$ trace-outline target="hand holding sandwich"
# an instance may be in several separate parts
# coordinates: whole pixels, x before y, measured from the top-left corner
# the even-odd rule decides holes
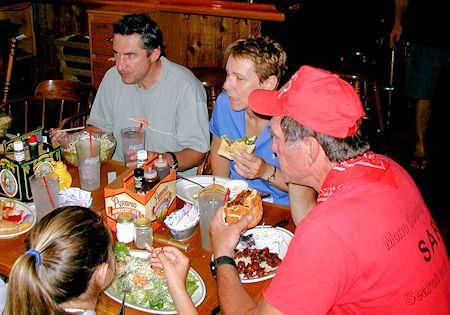
[[[252,153],[248,153],[243,151],[241,154],[231,153],[235,163],[234,169],[243,177],[248,179],[263,178],[268,178],[272,174],[273,170],[273,166],[264,161],[263,159],[256,155]]]
[[[212,245],[213,253],[215,257],[225,256],[234,257],[234,249],[236,246],[238,244],[241,232],[250,224],[253,219],[253,215],[247,215],[243,217],[240,221],[235,224],[229,224],[225,223],[223,216],[224,207],[220,207],[213,218],[210,223],[209,230]]]

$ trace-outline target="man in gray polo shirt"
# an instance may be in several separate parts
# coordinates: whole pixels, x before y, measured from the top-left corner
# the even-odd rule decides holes
[[[150,153],[160,153],[172,165],[178,163],[178,171],[186,171],[184,175],[195,175],[196,167],[202,160],[209,149],[210,141],[206,100],[206,93],[200,81],[187,68],[172,62],[164,57],[162,32],[158,26],[147,14],[124,15],[113,27],[113,49],[116,65],[107,71],[100,85],[87,123],[100,129],[113,133],[118,142],[116,151],[112,158],[123,162],[122,146],[120,132],[121,128],[139,125],[138,120],[143,119],[147,120],[145,147]],[[137,157],[134,154],[127,166],[133,166]]]

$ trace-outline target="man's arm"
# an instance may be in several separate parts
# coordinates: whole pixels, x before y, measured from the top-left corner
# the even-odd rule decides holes
[[[395,19],[393,27],[390,34],[390,44],[391,48],[395,49],[396,47],[396,43],[400,40],[403,30],[403,24],[402,26],[403,19],[407,9],[409,2],[409,0],[395,0]]]
[[[206,154],[206,153],[199,152],[189,148],[187,148],[177,152],[172,152],[175,154],[178,161],[178,170],[181,171],[187,170],[199,165],[203,160]],[[173,157],[170,154],[166,153],[162,153],[163,157],[168,161],[169,165],[173,165],[174,163]]]
[[[223,314],[282,314],[263,300],[256,304],[246,290],[240,280],[237,268],[229,264],[217,265],[216,274],[220,307]],[[252,215],[247,215],[236,224],[230,225],[225,224],[222,218],[223,207],[218,209],[214,217],[210,223],[210,233],[214,257],[218,258],[222,256],[234,257],[234,249],[239,239],[240,233],[252,220]]]
[[[313,188],[305,186],[289,183],[289,196],[291,212],[291,215],[295,224],[297,226],[316,205],[317,199],[317,192]]]
[[[233,266],[224,264],[217,267],[217,278],[219,301],[221,310],[225,314],[243,314],[241,315],[250,314],[284,314],[279,311],[262,299],[256,304],[245,289],[240,280],[237,269]]]

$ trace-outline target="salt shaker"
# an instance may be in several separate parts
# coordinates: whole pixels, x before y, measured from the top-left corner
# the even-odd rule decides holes
[[[140,249],[144,249],[146,244],[147,244],[152,247],[153,241],[153,231],[150,219],[143,217],[136,219],[135,224],[135,232],[134,239],[136,247]]]
[[[116,233],[117,239],[119,242],[128,243],[132,242],[134,238],[134,226],[133,219],[131,214],[123,213],[122,213],[117,216],[116,222],[117,220],[116,227]]]

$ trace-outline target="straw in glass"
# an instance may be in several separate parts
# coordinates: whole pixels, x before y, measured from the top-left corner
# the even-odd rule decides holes
[[[55,203],[51,195],[47,180],[46,176],[44,174],[43,179],[45,188],[51,204],[52,208],[54,209],[56,208]]]
[[[92,159],[93,155],[93,150],[92,135],[92,128],[89,128],[89,138],[90,152],[90,156]]]

